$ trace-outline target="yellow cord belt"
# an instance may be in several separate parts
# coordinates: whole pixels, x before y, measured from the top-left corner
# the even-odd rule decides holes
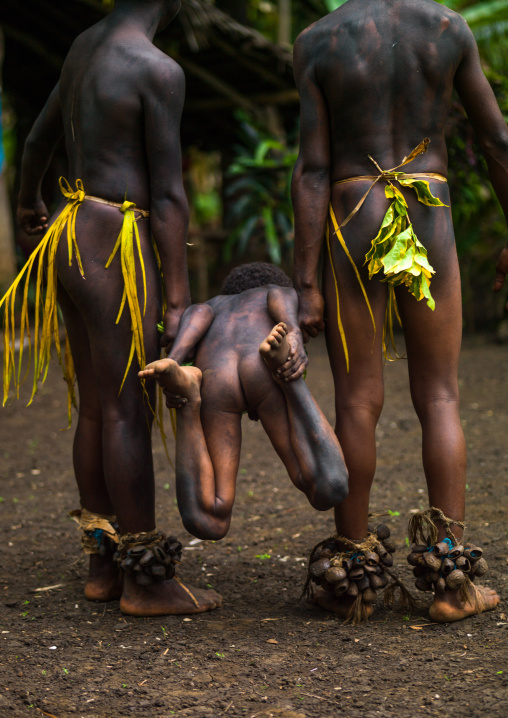
[[[418,301],[426,297],[429,307],[434,311],[435,303],[430,292],[431,275],[436,272],[428,262],[427,251],[417,238],[408,215],[408,206],[402,193],[392,182],[396,182],[415,191],[419,202],[431,207],[447,207],[431,193],[428,180],[447,182],[443,175],[435,173],[406,173],[396,171],[426,151],[430,140],[426,137],[399,165],[389,170],[383,170],[369,154],[370,159],[379,171],[378,175],[357,176],[339,181],[333,184],[341,184],[363,181],[371,181],[371,185],[353,210],[339,226],[331,202],[329,211],[334,233],[352,265],[366,302],[375,333],[376,329],[374,317],[366,291],[357,268],[346,245],[341,230],[357,213],[378,181],[386,181],[385,196],[393,200],[382,222],[377,236],[373,239],[365,260],[369,271],[369,279],[382,270],[384,274],[382,281],[389,282],[389,292],[382,337],[383,351],[386,359],[392,359],[385,340],[389,337],[394,348],[393,325],[393,313],[400,322],[395,295],[395,287],[403,283]],[[327,224],[326,234],[327,246],[336,292],[338,326],[344,351],[347,369],[349,373],[349,357],[344,329],[340,313],[338,282],[332,257],[329,225]]]
[[[49,366],[51,345],[53,339],[68,388],[68,419],[71,426],[71,407],[77,405],[74,389],[75,375],[74,366],[67,336],[65,342],[65,354],[62,358],[58,327],[57,304],[57,276],[55,264],[55,255],[63,232],[67,228],[69,267],[72,263],[73,250],[81,276],[85,279],[76,237],[75,225],[77,212],[83,201],[90,200],[118,208],[124,216],[120,233],[105,268],[109,267],[118,250],[120,251],[124,289],[116,324],[120,321],[125,304],[129,306],[132,330],[132,341],[126,370],[120,388],[121,392],[135,353],[140,367],[144,368],[146,361],[143,334],[142,321],[146,308],[146,277],[136,219],[149,217],[149,212],[140,209],[132,202],[115,203],[85,194],[82,181],[77,178],[75,192],[64,177],[59,179],[61,192],[67,199],[67,204],[46,233],[9,289],[0,301],[0,308],[5,304],[4,321],[3,405],[7,401],[12,380],[18,399],[19,392],[25,333],[28,339],[30,358],[32,354],[32,341],[30,333],[28,310],[28,286],[34,263],[38,258],[35,304],[35,323],[33,345],[34,375],[30,405],[37,390],[39,381],[45,382]],[[15,307],[16,291],[24,276],[24,287],[20,326],[19,355],[17,365],[15,359]],[[134,244],[137,250],[143,279],[144,297],[143,311],[141,311],[137,293]],[[46,264],[46,293],[43,299],[43,265]],[[47,251],[47,260],[43,262]]]

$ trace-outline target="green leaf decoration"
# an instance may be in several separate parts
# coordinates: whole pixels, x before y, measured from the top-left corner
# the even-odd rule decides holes
[[[416,193],[419,201],[428,206],[437,207],[441,206],[444,207],[448,206],[443,203],[436,197],[432,195],[428,181],[408,178],[400,178],[398,180],[401,185],[412,188]]]

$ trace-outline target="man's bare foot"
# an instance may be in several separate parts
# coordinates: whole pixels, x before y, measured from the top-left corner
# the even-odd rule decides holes
[[[447,590],[443,595],[436,594],[433,602],[429,610],[429,616],[432,621],[443,623],[452,622],[460,620],[478,613],[475,604],[473,592],[474,589],[470,588],[470,598],[465,604],[460,600],[458,591],[453,591]],[[500,601],[499,595],[492,589],[478,584],[476,588],[479,592],[484,605],[484,611],[492,610],[497,607]]]
[[[113,561],[112,555],[102,556],[98,554],[90,555],[89,572],[84,591],[85,598],[90,601],[100,601],[105,602],[119,599],[122,594],[122,578],[121,573],[116,562]]]
[[[181,366],[171,359],[161,359],[147,365],[144,370],[140,371],[138,375],[141,378],[155,378],[165,391],[169,392],[185,401],[183,403],[195,401],[199,400],[202,375],[201,370],[196,367]]]
[[[125,574],[124,579],[124,588],[120,603],[120,609],[122,613],[135,616],[186,615],[198,614],[218,608],[222,605],[222,597],[213,590],[204,590],[184,585],[176,579],[162,581],[146,586],[139,586],[131,575]]]
[[[271,371],[274,372],[283,364],[287,361],[290,351],[286,337],[288,330],[287,325],[280,321],[271,331],[267,338],[260,344],[259,351],[263,359]]]
[[[325,610],[332,612],[342,618],[347,619],[351,608],[356,599],[354,597],[346,596],[337,597],[329,592],[319,588],[314,593],[312,601]],[[368,603],[365,607],[368,619],[373,614],[373,605]]]

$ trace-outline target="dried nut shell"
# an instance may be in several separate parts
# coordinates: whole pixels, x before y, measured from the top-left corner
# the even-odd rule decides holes
[[[471,569],[471,563],[468,558],[464,555],[462,555],[457,558],[455,562],[457,569],[459,569],[466,573],[469,573]]]
[[[155,564],[150,567],[150,571],[151,575],[160,580],[164,580],[166,576],[166,570],[164,566],[160,564]]]
[[[370,566],[374,566],[378,564],[379,562],[379,555],[374,552],[370,552],[365,555],[365,559],[366,565]]]
[[[144,546],[136,546],[132,548],[131,548],[128,553],[132,556],[136,558],[138,558],[142,556],[145,552],[145,550],[146,550]]]
[[[382,575],[384,574],[384,570],[382,566],[383,565],[378,564],[376,567],[376,574],[378,575]]]
[[[364,590],[370,586],[370,580],[369,576],[365,575],[357,582],[358,589],[359,591],[363,591]]]
[[[163,549],[159,546],[154,546],[152,549],[155,558],[158,563],[162,563],[166,555],[166,554]]]
[[[391,555],[392,554],[387,553],[386,555],[381,558],[381,561],[384,566],[391,567],[393,564],[393,559]]]
[[[335,596],[340,596],[346,593],[348,589],[350,584],[349,580],[346,578],[334,585],[334,592]]]
[[[324,573],[324,577],[327,582],[334,584],[344,579],[347,575],[345,569],[337,566],[333,566]]]
[[[355,582],[351,582],[348,588],[347,593],[348,596],[355,597],[358,595],[359,591],[358,586]]]
[[[446,580],[446,586],[452,590],[457,590],[463,584],[466,579],[465,575],[462,571],[458,569],[454,569],[452,572],[447,575]]]
[[[387,554],[388,552],[386,548],[384,547],[382,543],[377,543],[374,550],[375,550],[379,557],[381,558]]]
[[[368,522],[368,526],[367,529],[369,534],[371,534],[375,532],[375,527],[373,523],[372,522]]]
[[[413,552],[407,556],[407,560],[410,565],[413,566],[417,566],[422,565],[423,561],[424,561],[423,554]]]
[[[433,548],[433,552],[436,556],[440,557],[444,557],[448,555],[450,549],[449,548],[448,544],[444,542],[440,542],[435,544]]]
[[[380,576],[381,579],[383,583],[383,587],[387,586],[389,581],[388,576],[384,573],[383,572]]]
[[[427,570],[425,566],[423,565],[418,565],[413,568],[413,574],[415,577],[419,577],[423,576],[426,572]]]
[[[365,555],[361,554],[351,559],[354,567],[360,566],[363,567],[366,562]]]
[[[431,591],[432,589],[432,584],[428,582],[422,577],[421,576],[417,578],[415,582],[415,586],[418,590],[423,591]]]
[[[369,578],[370,587],[374,590],[377,590],[383,587],[383,581],[381,577],[376,575],[370,575]]]
[[[446,587],[446,583],[444,578],[441,577],[436,581],[435,586],[436,593],[441,594],[445,593]]]
[[[454,562],[450,559],[449,558],[445,558],[442,562],[441,569],[441,573],[445,576],[446,576],[452,572],[455,568]]]
[[[337,541],[333,538],[328,540],[323,545],[323,549],[328,550],[330,550],[333,554],[337,553],[339,549],[339,545]]]
[[[483,554],[483,550],[479,547],[472,545],[465,546],[464,555],[467,558],[473,563],[477,561],[481,558]]]
[[[375,575],[377,574],[378,566],[379,565],[373,566],[367,564],[363,567],[366,574],[370,574]]]
[[[344,558],[342,561],[342,567],[348,572],[350,571],[353,565],[351,559],[349,558]]]
[[[441,569],[442,559],[433,553],[432,552],[428,552],[423,555],[426,566],[433,571],[438,571]]]
[[[390,539],[384,539],[382,542],[383,546],[387,549],[388,552],[393,553],[396,551],[396,545],[392,538],[388,538]]]
[[[319,581],[319,584],[323,590],[333,593],[334,591],[334,585],[321,578]]]
[[[310,569],[310,573],[316,578],[321,576],[331,567],[331,563],[329,559],[321,559],[311,564]]]
[[[449,558],[455,561],[458,557],[462,555],[464,551],[464,546],[460,545],[454,547],[449,553]]]
[[[474,574],[475,576],[480,577],[484,575],[488,570],[488,565],[485,559],[482,557],[475,563],[474,568]]]
[[[438,571],[429,571],[428,573],[429,579],[432,583],[436,583],[440,577],[440,572]]]
[[[358,566],[353,568],[349,571],[348,576],[351,580],[359,580],[364,576],[365,572],[363,567]]]
[[[316,560],[326,558],[330,559],[334,557],[334,552],[330,549],[321,548],[321,550],[317,552],[316,553]]]
[[[376,594],[374,590],[372,588],[368,587],[363,590],[362,594],[362,598],[365,603],[371,603],[375,602],[376,598]]]
[[[173,578],[176,572],[175,566],[174,564],[170,564],[170,565],[166,567],[166,579],[169,580]]]
[[[153,552],[149,549],[147,549],[144,554],[139,560],[139,564],[144,567],[150,565],[154,560],[154,556]]]
[[[376,533],[377,535],[380,540],[388,539],[390,537],[391,533],[389,527],[385,524],[379,524],[376,529]]]
[[[134,565],[135,561],[133,557],[129,556],[127,556],[121,563],[121,568],[125,571],[127,571],[131,569]]]
[[[428,547],[424,545],[413,545],[412,548],[412,552],[415,553],[423,553],[427,551],[428,549]]]

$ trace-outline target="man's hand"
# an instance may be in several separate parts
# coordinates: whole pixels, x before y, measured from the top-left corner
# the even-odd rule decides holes
[[[317,337],[319,333],[324,330],[323,314],[324,312],[324,301],[323,297],[317,288],[315,289],[308,289],[297,291],[299,300],[298,317],[299,325],[302,332],[304,344],[308,342],[310,337]]]
[[[37,235],[41,235],[48,229],[48,212],[42,198],[31,207],[18,206],[17,213],[17,221],[22,230],[29,236],[33,237]]]
[[[308,365],[308,358],[304,348],[302,334],[299,329],[291,329],[286,336],[286,340],[289,346],[289,355],[287,361],[277,369],[277,376],[286,381],[294,381],[303,375]]]
[[[493,291],[496,292],[500,291],[504,285],[505,279],[506,274],[508,274],[508,247],[504,247],[502,251],[497,262],[496,267],[496,271],[495,282],[493,287]],[[506,307],[508,310],[508,302]]]
[[[165,348],[167,354],[169,353],[177,334],[181,318],[186,308],[185,306],[178,309],[168,309],[165,314],[163,319],[164,327],[164,332],[160,340],[161,347]]]

